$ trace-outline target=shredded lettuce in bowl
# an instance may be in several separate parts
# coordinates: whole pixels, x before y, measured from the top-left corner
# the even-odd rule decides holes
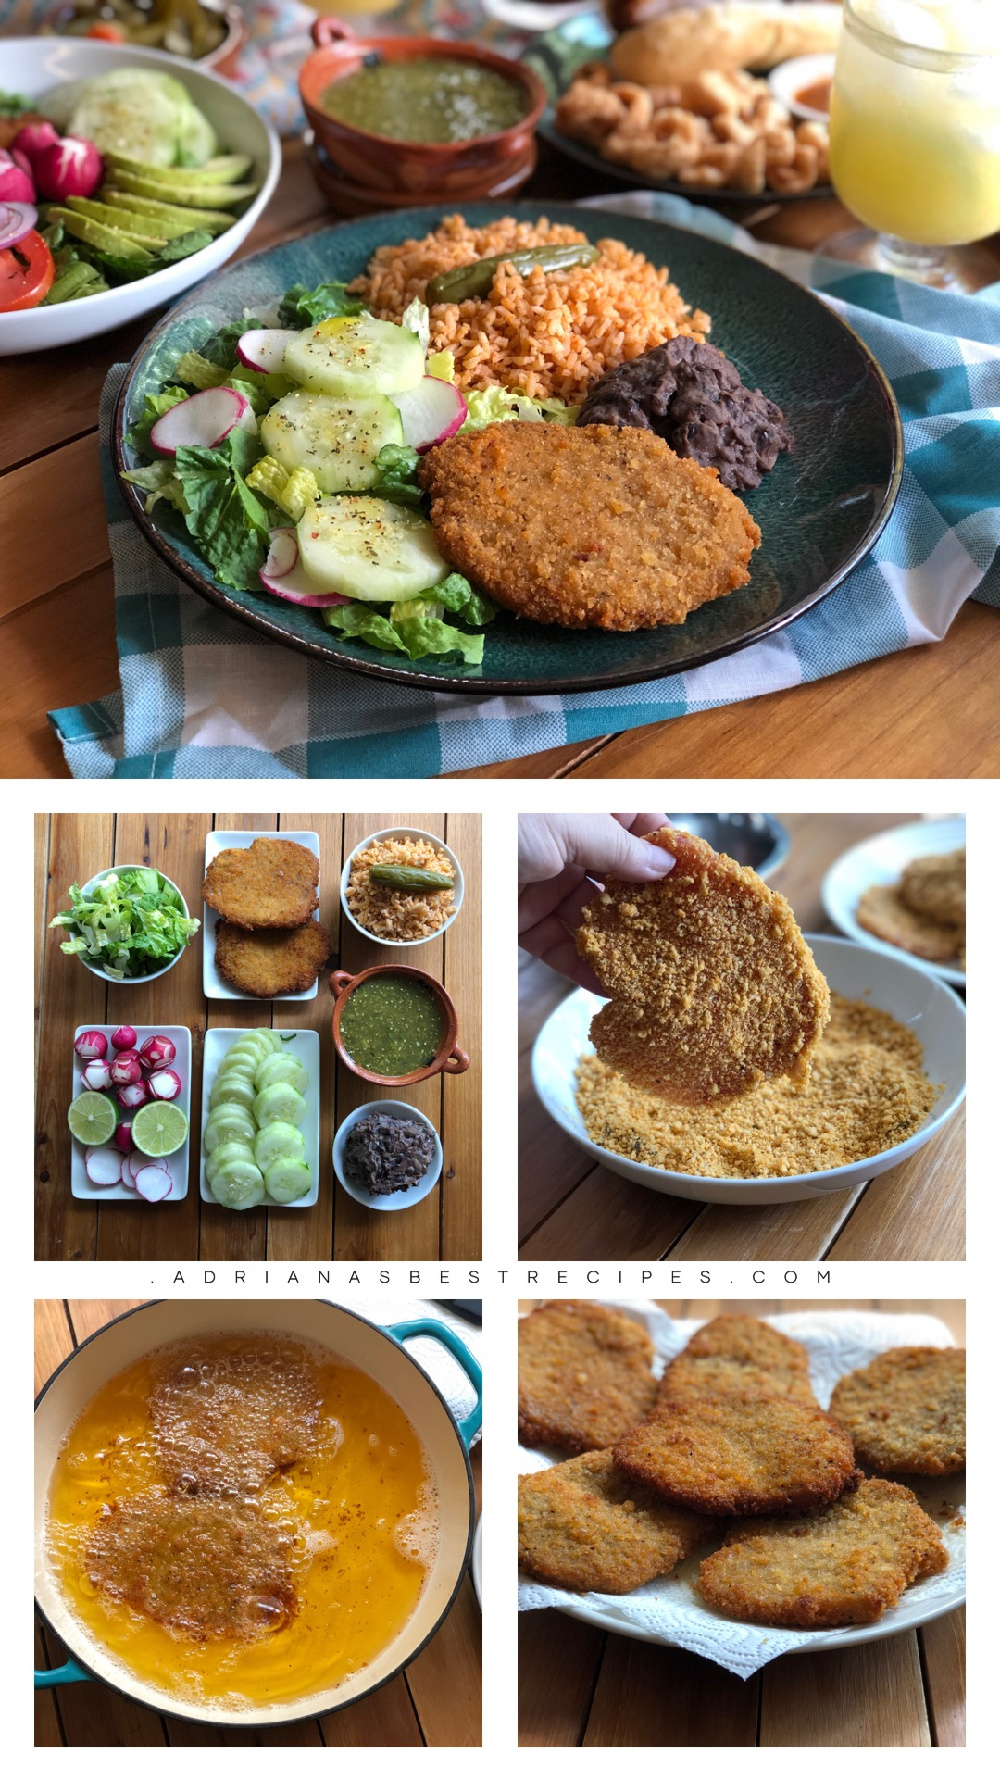
[[[200,921],[187,917],[179,890],[161,873],[152,867],[128,867],[119,871],[112,870],[84,890],[76,883],[69,888],[70,909],[57,914],[50,922],[52,928],[64,928],[72,935],[59,946],[64,953],[79,956],[86,965],[103,971],[116,980],[134,980],[157,972],[176,957],[199,929]]]

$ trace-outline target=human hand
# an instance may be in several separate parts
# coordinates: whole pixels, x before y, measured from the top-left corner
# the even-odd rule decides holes
[[[594,973],[577,954],[574,936],[585,903],[601,890],[608,874],[633,882],[657,882],[673,868],[674,858],[661,847],[649,845],[638,837],[665,825],[668,819],[663,813],[662,814],[526,815],[519,818],[519,876],[518,931],[520,945],[577,984],[599,994],[603,991]]]

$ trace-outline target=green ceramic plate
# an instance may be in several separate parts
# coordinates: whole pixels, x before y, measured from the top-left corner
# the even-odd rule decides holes
[[[735,362],[749,387],[761,387],[786,412],[797,442],[746,501],[763,534],[746,587],[691,614],[682,625],[622,635],[566,631],[499,614],[488,628],[482,669],[386,654],[324,629],[314,611],[283,604],[265,593],[236,593],[212,578],[178,516],[161,502],[147,518],[137,489],[122,484],[130,514],[174,572],[203,596],[269,637],[341,666],[394,681],[446,691],[536,693],[595,690],[685,671],[740,649],[786,625],[826,596],[866,554],[889,518],[902,469],[902,434],[892,390],[866,347],[820,300],[765,266],[714,241],[648,220],[561,205],[471,204],[463,212],[475,226],[512,213],[582,226],[595,239],[611,235],[668,269],[687,299],[713,316],[712,340]],[[444,211],[420,209],[352,221],[276,247],[227,267],[175,306],[140,347],[123,384],[115,419],[114,452],[119,470],[139,464],[124,436],[142,410],[144,393],[162,387],[183,350],[196,349],[219,326],[274,301],[294,283],[353,277],[362,270],[377,245],[423,235],[438,224]]]

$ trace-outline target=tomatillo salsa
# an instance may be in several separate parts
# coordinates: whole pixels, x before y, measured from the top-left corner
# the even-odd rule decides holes
[[[432,1063],[445,1032],[445,1019],[437,997],[427,984],[400,974],[375,975],[360,983],[349,995],[340,1017],[340,1037],[348,1056],[363,1069],[384,1077],[404,1076]]]
[[[517,81],[473,61],[437,55],[396,61],[379,60],[331,83],[320,96],[320,106],[330,117],[359,129],[396,140],[426,144],[460,142],[504,131],[519,122],[528,109],[525,92]]]

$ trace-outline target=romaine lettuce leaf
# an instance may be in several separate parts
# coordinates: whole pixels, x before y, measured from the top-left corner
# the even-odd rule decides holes
[[[465,391],[465,397],[468,408],[468,415],[459,431],[464,432],[481,429],[489,424],[511,420],[556,422],[567,425],[575,424],[580,406],[569,406],[556,398],[534,399],[523,394],[497,387],[482,391]]]
[[[287,291],[279,307],[279,325],[284,328],[304,329],[334,316],[352,316],[364,312],[365,305],[357,298],[347,295],[346,284],[339,281],[329,281],[310,289],[303,284],[296,284]]]
[[[236,428],[219,447],[181,447],[173,460],[184,498],[186,526],[220,580],[238,590],[258,590],[260,570],[266,558],[270,531],[278,522],[276,513],[247,486],[244,477],[260,453],[258,439]]]

